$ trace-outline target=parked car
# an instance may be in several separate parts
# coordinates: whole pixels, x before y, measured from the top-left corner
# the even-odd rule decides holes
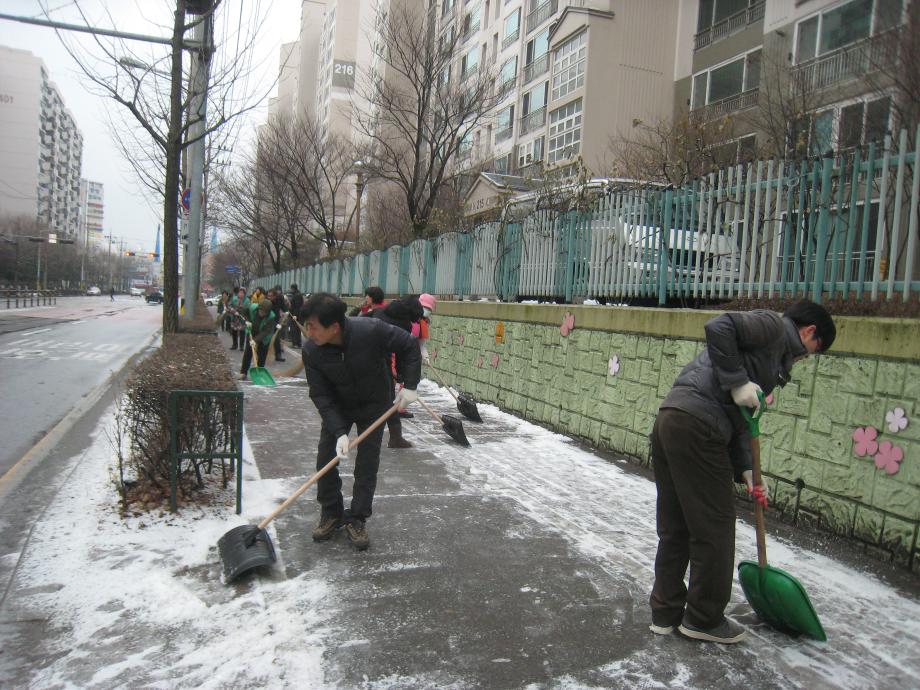
[[[92,286],[87,289],[86,296],[97,296],[101,295],[101,289],[96,286]]]
[[[131,296],[144,296],[145,292],[144,288],[138,287],[131,287],[129,291]]]
[[[221,298],[220,295],[215,295],[213,296],[205,297],[204,300],[206,306],[216,306],[219,302]]]
[[[146,297],[146,302],[149,304],[163,304],[163,297],[162,293],[158,291],[150,292]]]

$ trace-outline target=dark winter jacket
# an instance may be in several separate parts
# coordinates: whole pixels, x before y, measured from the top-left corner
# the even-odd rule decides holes
[[[746,312],[730,312],[712,319],[705,325],[706,347],[697,357],[684,367],[660,407],[684,410],[717,431],[727,445],[735,472],[735,478],[740,481],[742,471],[751,469],[750,436],[747,425],[731,397],[731,389],[752,381],[760,386],[766,397],[777,385],[784,386],[789,380],[791,368],[796,358],[807,353],[794,323],[776,312],[764,310]]]
[[[303,293],[298,290],[294,290],[289,293],[288,298],[291,313],[299,319],[301,310],[304,302]]]
[[[406,298],[392,301],[386,305],[383,309],[376,309],[365,314],[367,316],[372,316],[380,319],[387,323],[398,327],[408,332],[411,332],[413,322],[418,322],[422,317],[423,313],[421,305],[416,298]]]
[[[272,305],[275,312],[279,317],[288,310],[285,295],[278,293],[272,300]]]
[[[321,415],[324,427],[335,436],[345,434],[351,421],[372,419],[383,413],[390,405],[392,396],[391,379],[388,373],[390,353],[396,353],[397,368],[407,388],[416,389],[421,377],[421,359],[417,341],[409,334],[378,319],[347,318],[343,332],[343,345],[326,344],[320,347],[308,340],[301,349],[310,391],[310,396]]]

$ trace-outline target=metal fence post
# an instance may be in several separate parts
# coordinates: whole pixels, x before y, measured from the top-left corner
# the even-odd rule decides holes
[[[664,219],[660,230],[661,234],[658,249],[659,256],[658,267],[658,302],[659,306],[665,305],[666,301],[667,276],[668,262],[668,253],[672,215],[673,190],[667,189],[663,197],[664,211]]]
[[[812,293],[812,302],[821,303],[822,299],[826,256],[828,241],[828,235],[827,231],[830,213],[829,204],[830,200],[833,163],[833,156],[824,156],[821,177],[821,185],[815,254],[815,271],[813,276]]]

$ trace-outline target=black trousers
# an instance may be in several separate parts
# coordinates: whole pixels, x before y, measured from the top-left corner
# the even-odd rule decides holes
[[[247,343],[247,339],[245,330],[238,330],[231,328],[230,330],[232,339],[232,343],[233,347],[237,347],[242,350]]]
[[[252,348],[249,342],[249,338],[246,338],[246,345],[243,350],[243,356],[241,369],[241,373],[247,373],[252,363]],[[261,342],[257,342],[257,362],[256,366],[264,368],[268,352],[268,344]]]
[[[383,430],[382,424],[376,429],[358,446],[357,450],[350,453],[349,461],[354,463],[354,479],[350,509],[345,512],[342,491],[342,482],[337,465],[317,482],[317,499],[321,506],[323,516],[340,516],[347,520],[366,520],[372,515],[372,505],[376,487]],[[316,460],[316,469],[319,470],[335,457],[336,453],[335,447],[337,439],[324,425],[321,430]],[[362,433],[377,417],[349,422],[349,432],[352,423],[356,424],[358,433]],[[382,415],[386,408],[379,410]]]
[[[289,326],[289,337],[292,347],[299,348],[302,346],[302,334],[298,325],[291,319]]]
[[[730,597],[734,570],[735,518],[732,468],[727,445],[716,430],[687,413],[676,409],[664,409],[659,412],[652,433],[651,455],[658,495],[656,517],[659,540],[655,564],[655,579],[650,599],[653,622],[659,625],[676,625],[685,617],[690,624],[705,628],[714,627],[721,622]],[[689,587],[685,586],[684,579],[689,565]]]

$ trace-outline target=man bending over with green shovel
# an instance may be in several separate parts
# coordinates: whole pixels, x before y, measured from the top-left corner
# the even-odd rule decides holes
[[[408,332],[377,319],[345,317],[347,305],[336,296],[328,293],[316,293],[307,299],[301,312],[309,340],[303,344],[302,354],[310,396],[322,418],[316,468],[320,469],[335,457],[347,460],[349,452],[348,432],[354,424],[360,434],[392,406],[392,382],[389,371],[391,353],[395,353],[397,369],[405,385],[396,398],[406,407],[418,398],[416,391],[421,375],[421,359],[418,343]],[[338,466],[334,467],[317,482],[317,499],[321,506],[321,517],[311,536],[316,541],[328,540],[344,523],[347,536],[355,548],[362,551],[370,545],[365,523],[371,515],[376,486],[383,429],[381,424],[358,447],[353,471],[354,479],[350,509],[345,511]]]
[[[777,385],[787,384],[793,364],[813,353],[828,351],[837,333],[830,314],[821,306],[805,299],[790,306],[784,314],[765,310],[724,313],[705,324],[706,348],[684,367],[662,403],[651,436],[651,454],[658,495],[656,516],[659,541],[655,563],[655,579],[650,599],[653,633],[670,634],[676,626],[683,635],[699,640],[729,644],[741,641],[745,632],[723,616],[730,597],[734,571],[735,517],[732,480],[745,483],[756,501],[767,507],[767,487],[752,485],[750,434],[738,406],[759,409],[761,396],[769,395]],[[683,582],[689,564],[689,588]]]

